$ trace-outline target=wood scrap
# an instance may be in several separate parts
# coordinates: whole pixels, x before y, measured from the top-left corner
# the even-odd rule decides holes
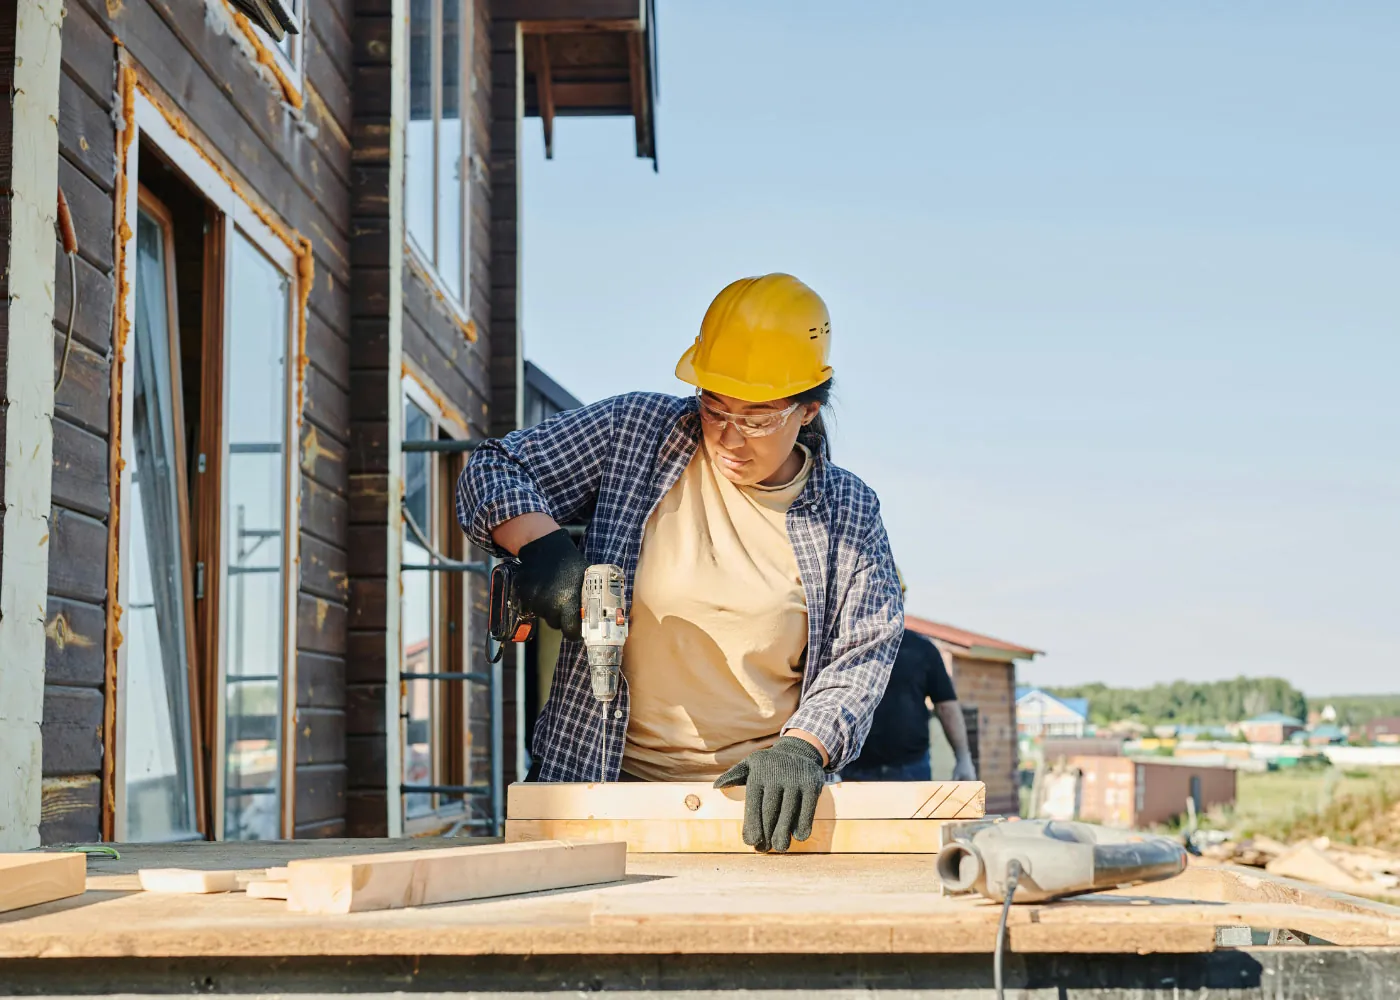
[[[150,892],[173,894],[201,894],[231,892],[238,889],[238,872],[233,870],[205,870],[174,868],[158,869],[140,869],[138,873],[141,889]]]
[[[743,820],[745,799],[744,788],[716,789],[707,782],[623,782],[615,783],[513,783],[507,790],[507,818],[520,820]],[[826,785],[821,794],[815,815],[818,820],[916,819],[976,819],[985,816],[985,785],[981,782],[928,781],[924,782],[843,782]]]
[[[289,865],[288,909],[308,914],[336,914],[417,906],[605,883],[624,878],[628,848],[621,841],[582,843],[553,840],[543,843],[502,844],[364,856],[294,861]]]
[[[526,819],[506,821],[505,842],[514,843],[563,839],[583,841],[626,841],[629,851],[637,853],[754,853],[754,848],[743,842],[743,819],[636,820],[568,819]],[[933,854],[938,852],[942,821],[906,819],[865,820],[814,820],[812,836],[806,842],[792,841],[790,853]]]
[[[281,880],[275,881],[255,881],[247,883],[246,892],[250,898],[285,900],[289,898],[289,882]]]
[[[1366,891],[1369,887],[1338,864],[1311,843],[1302,843],[1268,863],[1264,869],[1272,874],[1308,882],[1351,893]]]
[[[289,879],[289,869],[284,866],[280,867],[270,867],[265,870],[263,880],[268,881],[285,881]]]
[[[0,913],[82,894],[85,890],[86,874],[86,855],[81,853],[32,853],[0,854]]]

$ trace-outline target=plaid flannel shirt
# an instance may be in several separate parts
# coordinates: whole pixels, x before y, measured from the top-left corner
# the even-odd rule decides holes
[[[502,522],[532,512],[546,513],[560,523],[591,515],[582,550],[589,564],[612,563],[623,568],[628,609],[646,522],[700,447],[701,436],[696,399],[634,392],[553,416],[541,424],[486,442],[474,452],[457,486],[457,516],[464,531],[477,544],[503,556],[490,534]],[[800,704],[785,726],[811,732],[827,748],[832,773],[858,756],[886,684],[903,632],[902,596],[875,493],[851,473],[832,464],[819,444],[810,480],[786,515],[807,603],[809,628]],[[582,643],[563,642],[548,701],[537,722],[532,748],[543,781],[619,780],[629,714],[629,694],[624,676],[617,699],[604,712],[592,695]]]

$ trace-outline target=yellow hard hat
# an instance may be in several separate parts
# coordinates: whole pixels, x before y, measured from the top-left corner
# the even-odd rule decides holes
[[[830,346],[830,319],[825,303],[814,291],[791,275],[776,273],[734,281],[719,293],[708,308],[698,337],[677,364],[676,376],[683,381],[709,391],[758,403],[788,397],[818,386],[833,377],[828,362]]]

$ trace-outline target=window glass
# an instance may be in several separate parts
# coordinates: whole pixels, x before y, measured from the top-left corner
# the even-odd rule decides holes
[[[286,349],[290,311],[288,278],[239,233],[233,241],[229,328],[227,338],[228,445],[226,542],[229,574],[226,580],[225,836],[230,839],[276,839],[280,831],[280,756],[284,615],[284,541],[286,426]]]
[[[411,237],[429,260],[435,260],[436,244],[434,233],[434,138],[432,50],[433,46],[432,0],[411,0],[410,10],[409,61],[409,120],[407,125],[405,177],[406,224]]]
[[[436,660],[433,647],[433,572],[412,571],[401,573],[402,604],[401,619],[403,673],[432,673]],[[430,453],[404,452],[404,512],[414,523],[404,522],[403,565],[428,565],[431,555],[418,536],[432,542],[435,520],[432,514],[431,466],[433,457]],[[426,680],[408,680],[404,687],[404,728],[403,783],[410,785],[433,784],[432,752],[433,682]],[[434,437],[433,424],[427,413],[411,401],[405,401],[404,440],[429,440]],[[433,811],[433,795],[425,793],[409,793],[404,796],[405,817],[411,818]]]
[[[461,67],[462,27],[460,16],[461,0],[440,0],[442,24],[441,113],[438,134],[438,174],[440,189],[438,216],[439,223],[437,269],[449,293],[457,300],[462,300],[463,152],[463,131],[461,91]]]
[[[198,836],[194,802],[185,582],[177,469],[175,392],[172,380],[179,363],[172,356],[170,297],[167,286],[166,231],[154,217],[142,210],[137,219],[132,448],[134,463],[130,470],[129,541],[126,601],[122,623],[125,649],[123,775],[125,782],[126,840],[159,841]]]

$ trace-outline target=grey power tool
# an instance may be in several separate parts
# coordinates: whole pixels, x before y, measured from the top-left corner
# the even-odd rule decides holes
[[[936,861],[937,875],[949,892],[973,892],[1001,902],[1011,887],[1008,871],[1014,861],[1020,869],[1013,890],[1013,902],[1035,902],[1173,877],[1186,869],[1187,855],[1181,844],[1168,838],[1115,830],[1086,823],[1052,820],[1001,821],[987,820],[946,826],[943,831],[944,842]]]
[[[1001,818],[946,824],[940,831],[941,847],[934,866],[945,891],[956,893],[975,893],[1003,903],[997,932],[993,963],[995,996],[1000,1000],[1004,995],[1002,962],[1009,911],[1013,902],[1040,902],[1099,890],[1166,879],[1182,873],[1188,863],[1183,845],[1165,837],[1142,835],[1079,822],[1047,820],[1008,821]]]
[[[620,567],[610,564],[598,564],[587,567],[582,588],[582,640],[585,647],[592,691],[601,706],[605,706],[613,701],[618,693],[623,650],[629,630],[623,592],[623,572]]]

